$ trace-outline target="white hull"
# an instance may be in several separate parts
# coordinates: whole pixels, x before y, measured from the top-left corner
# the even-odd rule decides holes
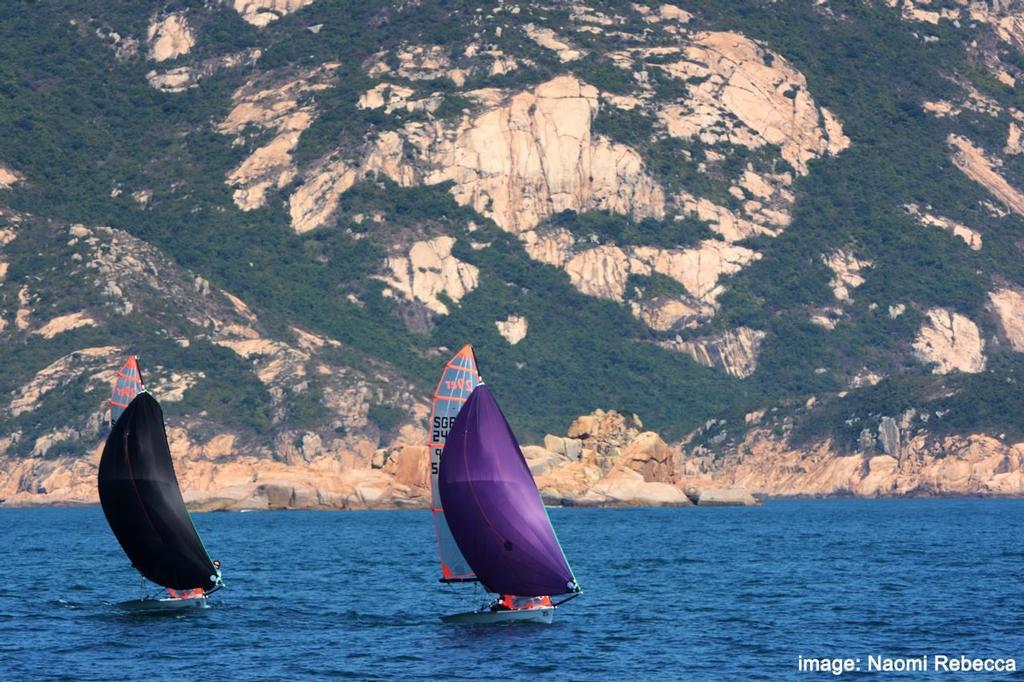
[[[445,623],[462,624],[491,624],[514,623],[535,623],[552,624],[555,608],[550,606],[542,608],[501,611],[488,611],[468,612],[444,616],[440,619]]]
[[[120,606],[126,609],[134,611],[171,611],[192,609],[199,608],[208,608],[207,597],[189,598],[168,598],[154,599],[148,598],[120,603]]]

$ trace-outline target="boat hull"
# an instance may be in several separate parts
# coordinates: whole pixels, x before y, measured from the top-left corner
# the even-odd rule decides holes
[[[449,615],[441,618],[442,622],[452,624],[482,624],[531,623],[552,624],[555,608],[550,606],[542,608],[501,611],[490,611],[468,612]]]
[[[155,599],[149,598],[124,602],[118,605],[127,610],[138,612],[160,612],[195,609],[204,609],[209,607],[206,596],[196,598],[167,598]]]

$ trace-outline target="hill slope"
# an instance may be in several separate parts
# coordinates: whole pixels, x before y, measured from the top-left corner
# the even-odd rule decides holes
[[[75,470],[103,439],[103,388],[124,353],[139,352],[186,451],[231,436],[202,456],[297,466],[327,461],[334,470],[380,471],[387,454],[415,440],[440,363],[451,350],[470,340],[516,431],[531,442],[600,407],[634,414],[691,455],[729,461],[757,438],[775,439],[779,448],[874,454],[919,438],[941,455],[943,438],[984,433],[1005,444],[1024,439],[1020,382],[1024,333],[1022,110],[1015,87],[1024,69],[1024,9],[1013,3],[992,12],[957,2],[656,3],[248,2],[80,3],[69,9],[17,3],[1,10],[1,139],[0,335],[5,340],[1,437],[10,491],[28,492],[58,469]]]

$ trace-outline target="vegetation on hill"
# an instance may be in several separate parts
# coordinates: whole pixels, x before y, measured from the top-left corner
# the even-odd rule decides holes
[[[982,115],[942,119],[924,113],[922,101],[961,97],[954,73],[1005,105],[1022,106],[1020,93],[998,82],[965,55],[973,30],[945,24],[909,29],[885,3],[833,0],[827,3],[694,0],[685,4],[704,28],[739,31],[769,46],[805,74],[816,101],[836,113],[853,145],[839,157],[812,161],[812,172],[795,180],[796,208],[792,225],[779,237],[755,242],[764,257],[727,281],[719,314],[695,335],[744,326],[768,331],[755,376],[741,381],[648,342],[660,338],[618,305],[576,292],[565,273],[529,259],[519,242],[453,199],[446,186],[406,188],[368,179],[346,194],[338,228],[294,234],[281,196],[272,192],[266,209],[244,213],[234,205],[224,179],[244,154],[213,127],[231,109],[231,94],[246,80],[246,70],[223,70],[186,93],[162,93],[147,85],[145,58],[115,59],[110,33],[141,37],[152,13],[171,6],[149,3],[36,3],[19,0],[0,7],[0,157],[28,179],[0,197],[11,208],[62,221],[119,227],[165,251],[173,260],[248,302],[272,330],[297,325],[339,340],[357,358],[383,358],[428,394],[441,368],[435,349],[474,342],[483,370],[515,426],[526,438],[563,430],[574,417],[598,407],[636,412],[648,426],[676,438],[713,417],[739,426],[746,411],[847,389],[853,376],[866,369],[892,378],[825,402],[798,427],[803,438],[831,435],[855,443],[861,423],[916,407],[945,413],[928,428],[1019,433],[1024,413],[1018,356],[994,347],[984,374],[937,379],[910,358],[910,345],[926,308],[938,305],[966,314],[991,334],[985,300],[995,278],[1024,284],[1018,239],[1024,224],[1018,216],[994,217],[980,206],[990,197],[951,164],[945,140],[955,130],[994,150],[1004,143],[1007,119]],[[302,136],[294,158],[302,165],[407,120],[354,106],[371,82],[359,65],[380,50],[419,42],[462,48],[471,39],[478,2],[458,1],[412,3],[322,2],[288,16],[264,32],[244,23],[230,7],[185,0],[171,4],[202,17],[198,57],[260,47],[259,70],[284,69],[336,60],[345,65],[335,86],[317,95],[321,115]],[[205,378],[168,412],[205,411],[211,419],[259,434],[269,429],[269,395],[240,358],[210,343],[178,348],[144,319],[125,317],[44,340],[33,338],[4,349],[0,390],[6,394],[59,356],[85,344],[127,342],[175,370],[203,370]],[[458,237],[455,256],[480,268],[480,284],[425,334],[409,331],[375,278],[386,254],[384,229],[395,235],[443,232]],[[703,145],[656,138],[653,121],[638,112],[601,111],[595,130],[639,150],[652,174],[673,192],[685,188],[728,204],[727,183],[757,154],[735,155],[705,174],[677,162],[682,154],[704,159]],[[598,213],[565,212],[550,223],[604,242],[682,247],[712,236],[700,221],[639,221]],[[568,68],[509,30],[505,50],[529,50],[535,65],[489,81],[488,85],[526,86],[567,70],[610,93],[628,90],[630,75],[600,55]],[[873,264],[833,331],[809,322],[811,312],[834,303],[822,254],[847,248]],[[986,247],[978,253],[942,230],[921,228],[901,207],[914,202],[982,231]],[[24,235],[12,244],[10,282],[59,267],[59,254]],[[28,420],[70,420],[92,396],[72,387],[54,393]],[[511,347],[493,325],[508,314],[525,315],[530,324],[527,339]],[[89,307],[87,288],[51,292],[54,315]],[[382,407],[369,415],[385,432],[396,427],[396,413]],[[352,221],[353,214],[384,211],[387,227]],[[456,118],[468,103],[454,96],[436,116]],[[1013,182],[1024,180],[1024,161],[1017,157],[1002,169]],[[448,81],[409,82],[422,92],[446,91]],[[489,249],[468,248],[470,221]],[[654,295],[675,285],[657,277],[646,285]],[[14,290],[3,293],[6,319],[14,315]],[[581,46],[607,50],[610,44],[579,35]],[[907,304],[907,313],[893,320],[886,311],[895,304]],[[131,197],[140,189],[153,192],[145,207]],[[36,426],[20,421],[4,426],[7,433]],[[1001,58],[1024,62],[1010,50]]]

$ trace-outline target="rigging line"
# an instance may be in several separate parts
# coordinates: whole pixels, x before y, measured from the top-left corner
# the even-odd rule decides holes
[[[559,606],[580,596],[581,596],[582,592],[575,592],[566,598],[552,604],[553,608]]]

